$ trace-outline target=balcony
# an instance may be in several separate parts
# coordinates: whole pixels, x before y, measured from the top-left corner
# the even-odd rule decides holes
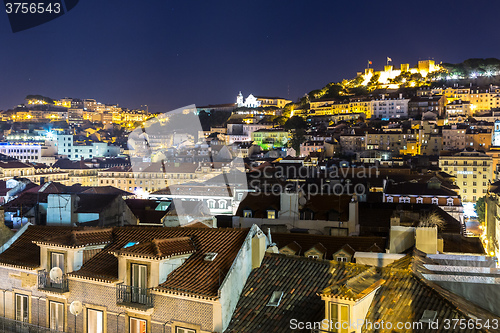
[[[131,286],[127,285],[119,284],[116,289],[117,295],[117,304],[135,308],[146,309],[153,307],[153,298],[151,294],[151,290],[147,288],[143,288]]]
[[[10,333],[53,333],[57,332],[49,328],[38,325],[6,318],[4,317],[0,317],[0,328],[1,332]]]
[[[48,271],[43,270],[38,272],[38,289],[58,293],[62,293],[69,292],[69,288],[68,281],[65,274],[61,279],[57,280],[51,280],[50,276]]]

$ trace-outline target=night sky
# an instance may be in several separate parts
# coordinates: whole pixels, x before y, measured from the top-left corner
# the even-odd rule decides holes
[[[294,100],[311,90],[322,87],[328,82],[351,78],[371,60],[375,68],[382,68],[388,55],[396,65],[402,62],[414,65],[420,59],[434,58],[437,62],[460,62],[468,58],[500,57],[500,44],[498,33],[500,2],[454,1],[279,1],[273,0],[251,1],[81,0],[74,9],[53,21],[26,31],[12,33],[5,13],[0,13],[0,109],[8,109],[22,102],[26,94],[40,94],[58,99],[63,97],[94,98],[103,103],[116,103],[124,107],[134,108],[147,103],[154,112],[166,111],[191,104],[200,105],[235,102],[237,93],[287,97]]]

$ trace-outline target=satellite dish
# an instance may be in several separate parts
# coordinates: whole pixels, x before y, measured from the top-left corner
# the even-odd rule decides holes
[[[63,273],[62,269],[58,267],[53,267],[50,271],[49,275],[51,280],[54,281],[59,281],[62,279]]]
[[[83,307],[81,302],[79,301],[73,301],[70,305],[69,310],[70,308],[70,313],[71,313],[76,316],[82,312]]]

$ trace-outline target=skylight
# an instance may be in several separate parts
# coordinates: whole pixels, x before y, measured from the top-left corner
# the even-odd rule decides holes
[[[131,247],[139,243],[140,242],[129,242],[124,246],[122,247],[125,248]]]
[[[437,313],[436,311],[429,310],[425,310],[419,322],[423,322],[428,323],[432,322],[436,319]]]
[[[214,260],[217,255],[217,253],[206,253],[204,259],[206,261],[214,261]]]
[[[274,291],[268,303],[267,302],[267,306],[275,306],[275,307],[279,305],[283,295],[283,292],[281,291]]]

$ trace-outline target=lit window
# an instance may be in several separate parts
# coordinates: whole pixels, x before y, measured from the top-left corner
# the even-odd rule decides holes
[[[331,302],[330,305],[330,320],[334,323],[333,326],[334,330],[332,332],[347,333],[349,328],[349,306],[347,305],[335,303]],[[338,321],[339,325],[335,325]],[[337,331],[336,327],[340,327]]]
[[[29,319],[28,296],[20,294],[16,294],[15,297],[15,304],[16,308],[15,319],[18,321],[25,322],[29,322]]]
[[[130,327],[129,332],[132,333],[146,333],[147,331],[147,324],[146,320],[130,317],[130,321],[129,325]]]
[[[64,304],[59,302],[50,301],[49,304],[50,313],[49,311],[50,330],[60,331],[64,331]]]
[[[270,219],[275,219],[276,217],[276,211],[274,210],[268,210],[267,213],[267,218]]]
[[[103,331],[103,312],[98,310],[91,309],[87,309],[87,332],[90,333],[102,333]]]

